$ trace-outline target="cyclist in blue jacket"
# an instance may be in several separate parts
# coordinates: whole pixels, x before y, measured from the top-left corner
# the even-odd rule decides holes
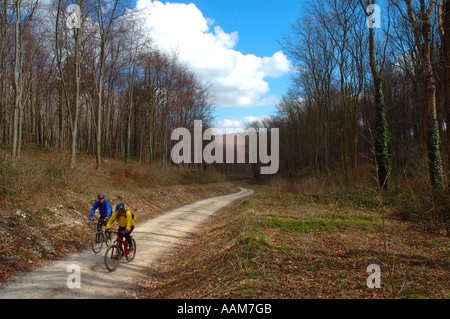
[[[101,193],[101,194],[98,195],[98,201],[95,202],[92,208],[89,216],[89,220],[92,221],[95,213],[96,209],[99,209],[100,217],[98,221],[97,230],[101,230],[102,226],[106,225],[108,221],[111,216],[112,211],[111,207],[109,203],[105,198],[105,195]]]

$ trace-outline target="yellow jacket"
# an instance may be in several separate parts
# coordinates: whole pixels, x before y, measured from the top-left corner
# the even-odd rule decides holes
[[[128,209],[125,213],[122,213],[114,212],[108,222],[105,228],[105,229],[109,229],[114,221],[118,218],[118,223],[120,227],[126,227],[127,231],[131,231],[131,226],[135,226],[136,224],[135,220],[133,219],[132,214]]]

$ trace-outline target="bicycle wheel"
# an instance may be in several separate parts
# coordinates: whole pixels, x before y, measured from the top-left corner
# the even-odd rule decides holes
[[[128,262],[130,262],[134,260],[136,253],[136,243],[134,239],[135,238],[132,238],[133,250],[131,253],[126,255],[126,258]]]
[[[93,235],[91,241],[91,247],[95,254],[99,254],[102,249],[103,241],[103,234],[100,232],[96,231]]]
[[[121,261],[122,256],[122,252],[120,250],[117,246],[118,245],[114,245],[109,247],[108,247],[105,253],[105,255],[104,260],[106,268],[111,272],[115,271],[119,266]]]

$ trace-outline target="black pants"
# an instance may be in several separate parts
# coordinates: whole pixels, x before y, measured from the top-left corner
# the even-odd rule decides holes
[[[131,248],[132,245],[131,234],[134,229],[134,226],[131,226],[131,229],[125,236],[123,235],[123,231],[126,230],[126,227],[119,227],[118,232],[119,237],[122,239],[123,239],[124,236],[128,244]]]
[[[107,222],[106,217],[104,218],[99,218],[97,226],[97,231],[101,231],[102,230],[102,226],[106,226],[107,224]]]

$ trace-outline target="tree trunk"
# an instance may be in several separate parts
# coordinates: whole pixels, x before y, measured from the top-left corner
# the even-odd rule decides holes
[[[129,107],[127,119],[127,127],[125,141],[125,164],[127,164],[130,157],[130,153],[131,133],[131,122],[133,107],[133,84],[131,81],[129,89]]]
[[[74,102],[75,106],[75,110],[72,129],[72,142],[71,151],[70,168],[75,168],[76,154],[76,150],[78,130],[79,101],[80,87],[80,52],[79,54],[80,38],[81,28],[75,30],[76,34],[75,41],[75,84],[76,88],[75,93],[75,100]]]
[[[15,48],[14,71],[14,89],[15,93],[14,100],[14,108],[13,131],[12,161],[13,165],[14,165],[17,158],[20,154],[20,149],[19,145],[21,142],[20,129],[21,119],[20,119],[22,112],[21,113],[22,101],[21,102],[22,94],[22,88],[23,90],[22,79],[23,75],[22,74],[22,45],[21,10],[21,0],[17,0],[16,5],[15,39]]]
[[[426,127],[426,141],[428,157],[428,163],[430,175],[430,180],[432,187],[439,189],[443,189],[443,174],[442,161],[440,151],[440,138],[436,110],[436,87],[431,57],[432,53],[431,40],[431,14],[436,5],[436,2],[431,2],[429,8],[426,8],[424,0],[421,0],[421,10],[420,12],[421,26],[417,21],[411,0],[404,0],[407,5],[409,21],[412,25],[413,29],[415,42],[423,65],[425,80],[425,108],[427,116]]]
[[[388,188],[388,178],[391,168],[391,163],[390,156],[388,152],[388,127],[386,119],[385,103],[383,89],[383,80],[379,70],[378,69],[375,53],[375,32],[374,28],[369,28],[369,43],[370,65],[371,70],[374,82],[375,98],[375,106],[376,112],[375,127],[373,135],[376,162],[378,174],[378,183],[382,190]],[[375,5],[376,0],[372,0],[372,4]]]
[[[104,47],[102,47],[101,51],[102,51],[100,59],[101,59],[100,74],[99,78],[98,93],[98,98],[97,121],[96,144],[96,168],[98,169],[100,168],[101,160],[101,150],[102,142],[101,144],[102,112],[102,106],[103,108],[102,101],[103,90],[104,66]]]

